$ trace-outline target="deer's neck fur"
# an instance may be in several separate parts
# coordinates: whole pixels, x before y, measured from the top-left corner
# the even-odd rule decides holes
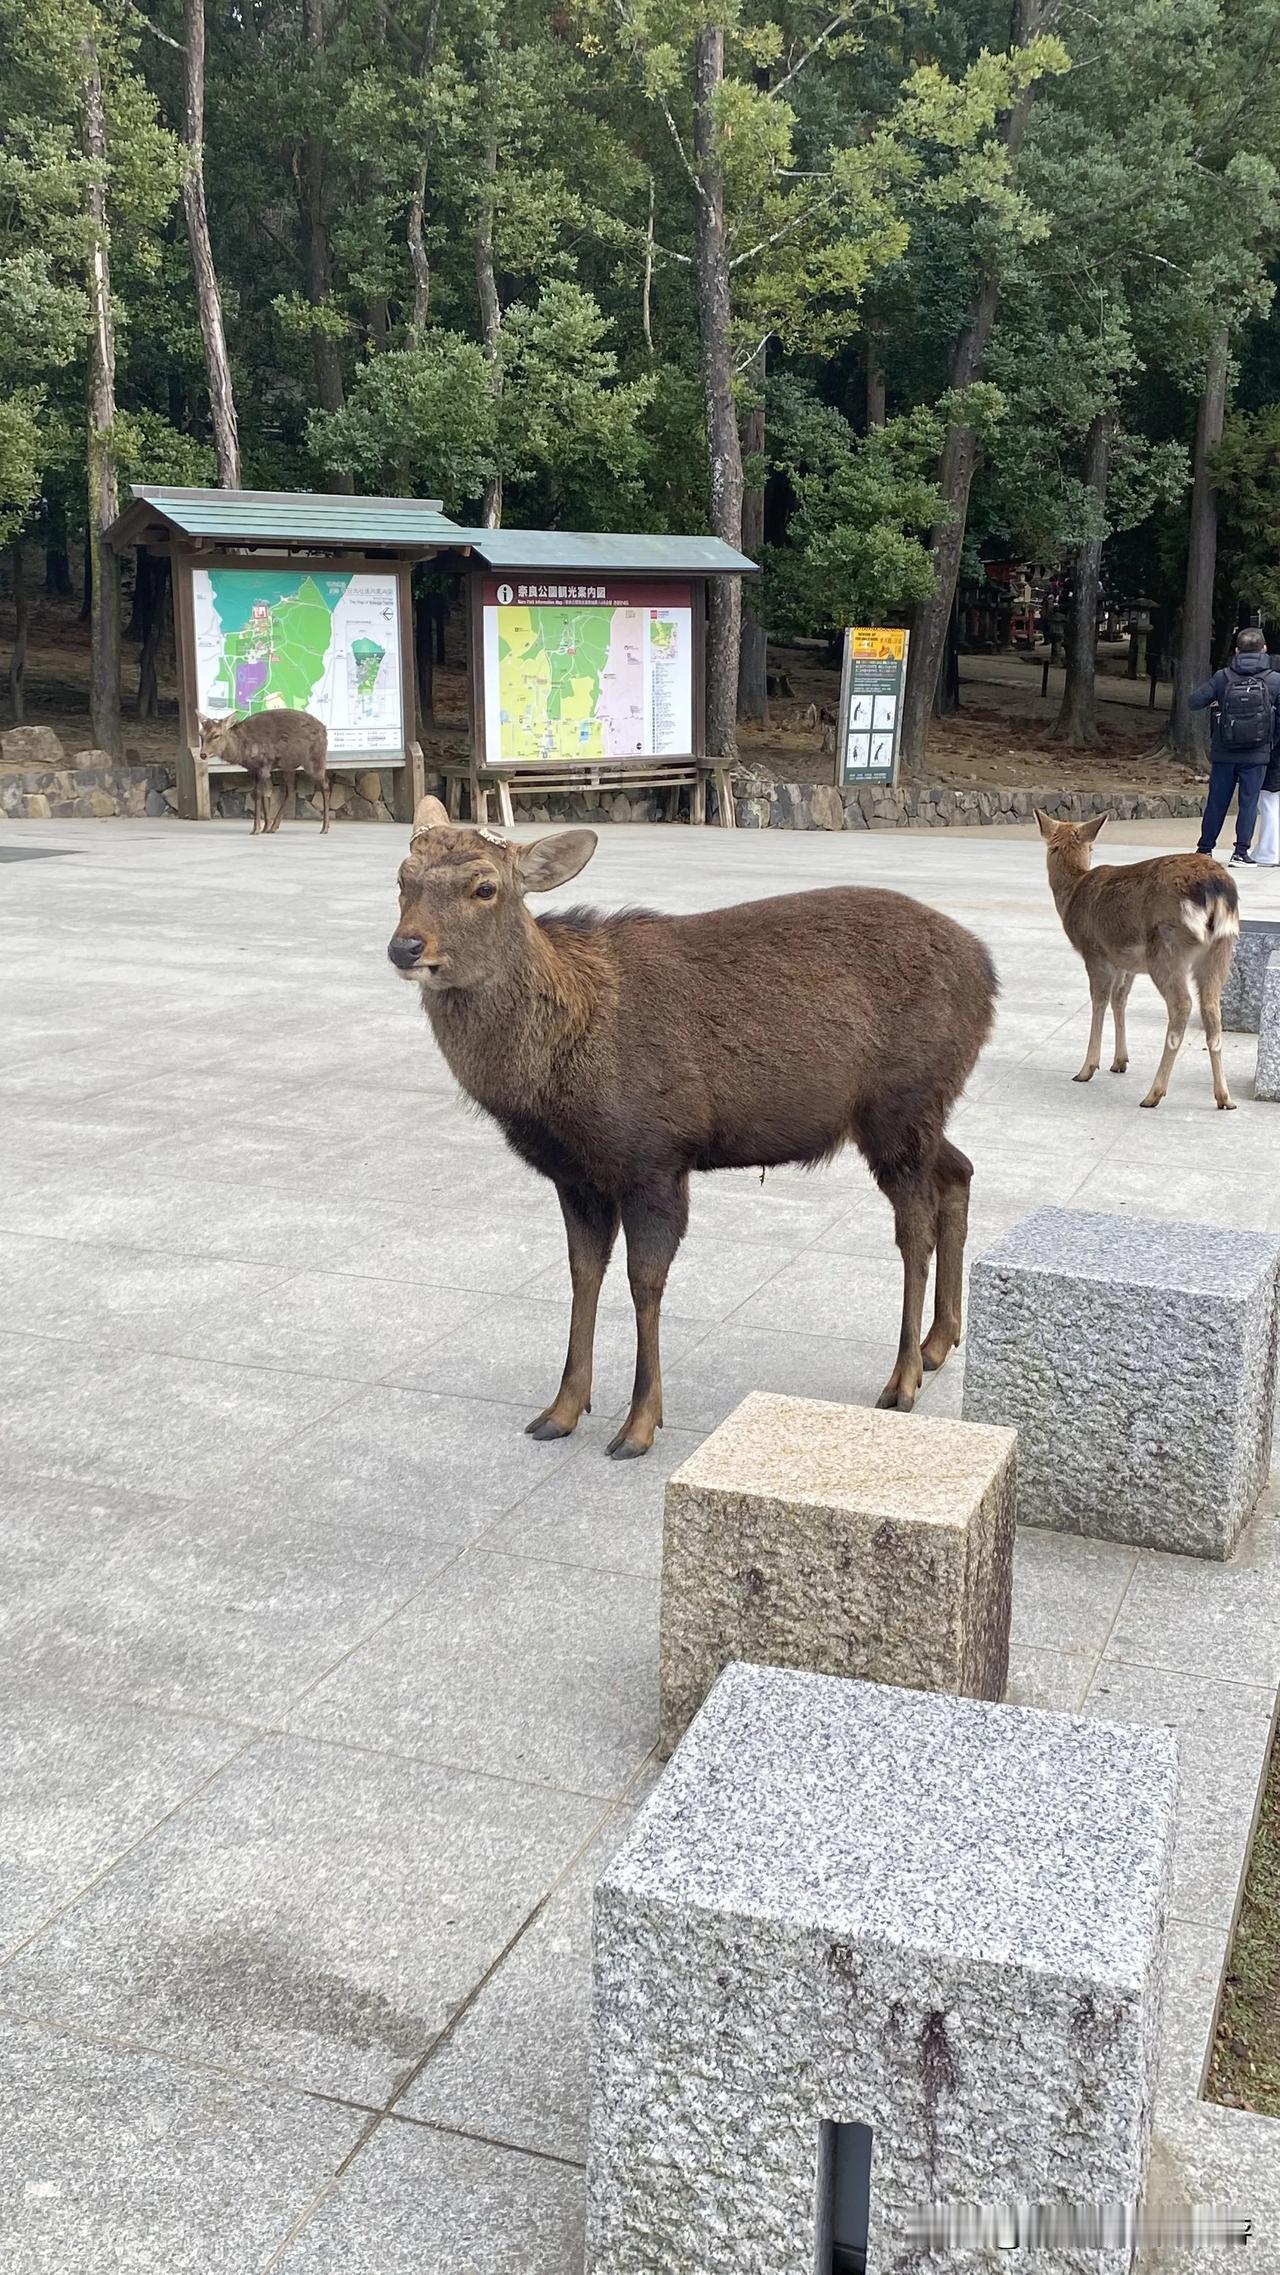
[[[598,932],[587,931],[557,940],[522,909],[522,939],[492,979],[472,988],[424,992],[423,1003],[441,1051],[462,1089],[489,1112],[537,1115],[564,1093],[566,1075],[597,1039],[601,1014],[617,996],[611,958]]]
[[[1047,864],[1049,885],[1060,917],[1065,924],[1069,908],[1081,884],[1090,875],[1090,857],[1088,848],[1080,847],[1070,850],[1055,847],[1049,850]]]

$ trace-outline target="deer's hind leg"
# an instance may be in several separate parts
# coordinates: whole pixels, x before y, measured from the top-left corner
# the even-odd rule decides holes
[[[296,782],[296,767],[282,766],[281,771],[281,794],[274,816],[267,826],[270,833],[277,833],[286,808],[293,804]]]
[[[562,1185],[557,1188],[567,1233],[572,1292],[570,1338],[561,1383],[554,1402],[527,1426],[527,1434],[541,1440],[559,1439],[573,1433],[583,1412],[590,1411],[595,1327],[600,1291],[619,1228],[619,1207],[610,1197],[591,1187]]]
[[[327,771],[320,776],[318,786],[320,790],[322,806],[322,816],[321,835],[329,832],[331,817],[332,781]]]
[[[1152,978],[1166,1005],[1167,1023],[1165,1045],[1153,1083],[1139,1104],[1144,1108],[1155,1108],[1165,1097],[1173,1068],[1183,1041],[1192,1005],[1186,975],[1185,959],[1173,949],[1150,956],[1149,967]]]
[[[1114,978],[1110,998],[1114,1030],[1115,1052],[1110,1072],[1125,1073],[1129,1063],[1127,1041],[1126,1016],[1127,1004],[1135,976],[1131,973],[1119,973]]]
[[[1109,965],[1096,959],[1087,963],[1091,1000],[1091,1022],[1088,1046],[1084,1063],[1073,1079],[1078,1083],[1087,1083],[1098,1070],[1101,1060],[1102,1038],[1106,1008],[1111,1000],[1116,976]]]
[[[961,1340],[964,1260],[968,1223],[969,1195],[974,1166],[960,1150],[944,1137],[941,1143],[934,1173],[936,1208],[936,1266],[934,1318],[920,1351],[925,1371],[937,1370]]]
[[[1230,969],[1235,945],[1233,938],[1228,937],[1212,943],[1199,959],[1195,972],[1195,983],[1210,1060],[1215,1100],[1219,1110],[1227,1111],[1235,1109],[1222,1065],[1221,993]]]

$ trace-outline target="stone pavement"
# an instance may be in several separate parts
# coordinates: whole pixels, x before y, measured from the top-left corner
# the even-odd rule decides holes
[[[602,1450],[628,1400],[631,1332],[624,1272],[615,1264],[602,1314],[596,1411],[570,1444],[535,1445],[521,1427],[555,1388],[567,1322],[567,1275],[554,1196],[459,1106],[417,1006],[385,962],[400,841],[389,829],[293,827],[264,842],[238,826],[104,822],[13,825],[3,845],[62,854],[0,867],[0,1484],[3,1518],[0,1804],[0,2261],[7,2275],[499,2275],[571,2275],[580,2243],[589,1887],[654,1773],[660,1508],[664,1475],[750,1388],[868,1401],[889,1370],[900,1294],[890,1215],[860,1165],[702,1180],[666,1307],[667,1430],[647,1462],[612,1466]],[[1279,1110],[1251,1100],[1254,1037],[1226,1038],[1237,1115],[1217,1115],[1198,1035],[1157,1115],[1136,1111],[1164,1030],[1158,999],[1139,981],[1131,1008],[1132,1073],[1073,1087],[1087,1032],[1087,988],[1049,902],[1040,843],[1019,832],[833,836],[612,830],[569,898],[690,908],[792,887],[875,880],[942,904],[988,939],[1004,978],[1000,1025],[954,1128],[977,1162],[972,1234],[977,1249],[1041,1201],[1234,1225],[1280,1224]],[[1270,1499],[1228,1567],[1024,1531],[1017,1551],[1012,1696],[1181,1730],[1184,1772],[1165,2086],[1170,2109],[1196,2095],[1280,1678],[1280,1542]],[[1280,876],[1241,877],[1247,912],[1280,914]],[[928,1387],[922,1411],[958,1412],[956,1361]],[[1174,846],[1185,831],[1128,828],[1119,851]]]

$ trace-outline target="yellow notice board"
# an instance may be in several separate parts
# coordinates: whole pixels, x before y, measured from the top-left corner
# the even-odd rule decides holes
[[[842,784],[892,783],[896,777],[909,640],[906,629],[891,627],[853,627],[846,632],[837,745],[839,779]]]

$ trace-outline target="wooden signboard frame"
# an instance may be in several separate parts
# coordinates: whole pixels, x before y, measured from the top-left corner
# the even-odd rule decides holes
[[[178,812],[183,819],[209,819],[211,812],[210,771],[235,772],[234,768],[199,757],[193,571],[214,568],[250,570],[260,567],[288,568],[301,574],[338,572],[394,575],[397,583],[402,715],[402,748],[400,752],[341,752],[330,758],[330,773],[391,772],[396,776],[394,802],[397,818],[410,823],[426,784],[423,752],[416,738],[417,694],[413,633],[412,562],[367,552],[303,549],[286,545],[225,546],[215,542],[175,541],[170,550],[179,687],[180,737],[177,761]]]
[[[612,605],[625,605],[625,593],[667,584],[689,592],[692,630],[691,748],[687,753],[495,764],[488,760],[484,641],[484,585],[505,581],[516,584],[546,577],[546,572],[493,567],[478,561],[466,569],[466,612],[470,741],[469,771],[472,818],[487,823],[489,793],[496,793],[500,818],[508,827],[514,820],[512,789],[526,796],[571,791],[610,791],[658,788],[676,795],[689,786],[693,821],[705,821],[707,775],[715,778],[721,826],[736,826],[730,768],[706,756],[706,695],[705,682],[707,578],[676,568],[632,573],[592,569],[556,571],[557,580],[603,582],[618,597]],[[450,771],[449,808],[456,813],[461,776]]]

